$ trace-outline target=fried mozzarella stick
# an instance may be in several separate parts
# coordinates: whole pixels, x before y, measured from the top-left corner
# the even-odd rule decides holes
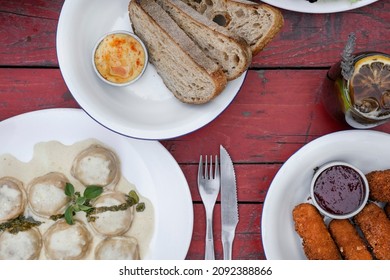
[[[390,203],[386,203],[385,208],[384,206],[384,210],[388,218],[390,219]]]
[[[331,235],[336,243],[344,259],[349,260],[373,260],[371,253],[369,251],[365,242],[358,233],[356,229],[352,223],[348,219],[344,219],[340,220],[334,219],[329,224],[329,231]]]
[[[374,203],[368,203],[363,209],[360,213],[355,216],[355,223],[359,226],[372,250],[376,258],[382,260],[390,260],[390,221],[387,217],[383,209],[378,206]]]
[[[369,184],[370,192],[370,199],[373,200],[381,202],[390,202],[390,169],[386,169],[388,170],[377,171],[373,171],[365,175]]]
[[[330,260],[341,259],[341,256],[336,245],[329,232],[323,220],[322,216],[316,208],[311,204],[307,203],[303,203],[296,206],[293,210],[293,219],[295,223],[295,229],[301,238],[304,251],[309,260]]]

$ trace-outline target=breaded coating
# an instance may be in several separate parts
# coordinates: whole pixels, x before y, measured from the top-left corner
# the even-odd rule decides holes
[[[355,222],[360,228],[363,233],[365,238],[370,246],[376,258],[382,260],[390,260],[390,220],[386,216],[384,210],[374,203],[371,202],[366,205],[360,213],[355,216]]]
[[[309,260],[334,260],[341,259],[341,256],[336,245],[331,236],[325,224],[322,216],[314,205],[307,203],[303,203],[298,205],[294,208],[292,213],[295,224],[295,229],[301,238],[304,251]]]
[[[390,219],[390,203],[386,203],[385,207],[384,205],[384,210],[388,218]]]
[[[337,245],[344,259],[349,260],[372,260],[373,258],[367,247],[366,243],[361,237],[357,231],[354,225],[348,219],[344,219],[340,220],[334,219],[329,223],[328,227],[330,233]]]
[[[365,175],[369,184],[370,193],[369,196],[370,199],[375,201],[382,202],[390,202],[390,169],[386,170],[378,171],[373,171]]]

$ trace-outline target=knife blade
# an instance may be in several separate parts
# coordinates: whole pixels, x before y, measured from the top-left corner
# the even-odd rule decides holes
[[[235,173],[233,163],[228,153],[225,148],[221,144],[220,149],[220,162],[221,184],[221,212],[222,234],[222,240],[224,256],[224,260],[231,260],[232,256],[232,246],[235,235],[236,226],[237,226],[239,217],[238,214],[237,193]]]

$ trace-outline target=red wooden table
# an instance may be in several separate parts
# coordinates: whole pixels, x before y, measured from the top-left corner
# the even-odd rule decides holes
[[[202,259],[204,255],[205,215],[196,184],[197,167],[200,154],[216,154],[221,143],[230,153],[235,165],[237,179],[240,221],[238,225],[233,251],[233,259],[265,259],[261,236],[261,220],[263,204],[268,189],[277,171],[291,155],[308,142],[326,134],[349,128],[333,121],[324,110],[319,99],[320,86],[330,66],[339,59],[340,53],[350,32],[355,32],[357,37],[356,51],[374,50],[390,53],[390,1],[380,0],[372,4],[352,11],[330,14],[306,14],[282,10],[285,21],[284,27],[274,40],[259,54],[255,57],[240,91],[230,106],[216,119],[206,126],[188,135],[168,140],[161,141],[180,165],[188,181],[193,199],[194,215],[194,232],[186,259]],[[61,75],[56,54],[56,30],[60,13],[64,0],[0,0],[0,121],[22,113],[48,108],[78,108]],[[220,239],[220,202],[215,207],[215,231],[216,259],[223,257]],[[374,129],[390,133],[390,123]]]

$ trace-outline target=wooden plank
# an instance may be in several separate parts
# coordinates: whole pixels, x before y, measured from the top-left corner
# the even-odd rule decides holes
[[[261,239],[261,222],[262,204],[239,204],[239,211],[240,219],[236,231],[236,237],[233,246],[233,259],[247,260],[250,259],[265,259],[263,247]],[[204,259],[205,218],[203,205],[199,204],[194,204],[194,211],[195,215],[194,220],[194,227],[192,240],[186,259]],[[217,260],[223,259],[223,252],[221,240],[220,207],[218,203],[214,210],[214,224],[213,222],[214,232],[215,254]]]
[[[13,66],[19,66],[23,65],[34,66],[58,66],[56,54],[56,30],[61,8],[63,4],[64,0],[41,0],[37,1],[21,0],[0,0],[0,24],[2,27],[0,39],[0,65]]]
[[[338,60],[342,49],[350,32],[356,32],[357,38],[356,51],[372,50],[390,52],[390,17],[388,12],[390,8],[390,1],[378,1],[370,5],[348,12],[331,14],[315,15],[281,10],[285,19],[285,25],[281,31],[262,52],[253,59],[252,68],[295,67],[328,67]],[[63,0],[42,0],[33,2],[26,0],[21,1],[15,0],[10,1],[0,0],[0,23],[2,27],[0,39],[0,65],[27,66],[58,66],[56,54],[55,36],[60,12]]]
[[[266,194],[273,179],[280,168],[282,164],[274,164],[271,163],[267,164],[235,164],[236,179],[237,185],[237,197],[240,202],[251,203],[260,203],[264,202]],[[197,165],[181,164],[180,166],[187,180],[190,190],[192,198],[194,202],[201,202],[197,184],[197,175],[198,167]],[[220,197],[216,198],[219,202]]]
[[[325,14],[318,14],[298,13],[285,10],[281,10],[285,20],[285,24],[281,31],[274,40],[270,42],[266,49],[254,58],[253,62],[253,66],[258,67],[310,67],[317,66],[328,67],[338,60],[342,50],[350,33],[354,32],[357,38],[355,51],[374,51],[390,52],[390,14],[390,1],[377,1],[377,2],[361,8],[339,13]]]
[[[162,142],[174,156],[178,162],[190,162],[197,161],[200,154],[213,154],[217,152],[221,143],[229,150],[233,159],[236,163],[255,162],[284,162],[303,145],[316,138],[329,133],[350,128],[335,121],[327,113],[320,102],[320,93],[321,85],[326,74],[326,70],[310,70],[306,71],[284,70],[263,70],[261,71],[249,71],[243,86],[234,101],[221,115],[208,125],[186,136]],[[390,123],[373,129],[376,130],[390,132]]]
[[[0,121],[13,116],[27,112],[37,110],[49,108],[77,108],[79,107],[66,86],[58,69],[30,69],[0,68]]]
[[[331,119],[322,107],[319,98],[319,90],[326,70],[309,71],[281,70],[268,70],[264,71],[249,71],[242,89],[229,107],[216,119],[204,127],[188,135],[160,142],[168,149],[179,163],[187,163],[197,164],[200,154],[213,154],[217,153],[221,144],[228,149],[235,163],[280,163],[284,162],[303,145],[316,138],[328,133],[349,128],[340,125]],[[0,68],[0,120],[29,111],[47,108],[60,107],[79,107],[66,86],[58,69],[34,69]],[[374,129],[390,132],[390,123]]]
[[[32,17],[37,17],[49,19],[54,19],[54,20],[58,19],[64,0],[33,0],[35,1],[27,0],[0,0],[0,8],[1,6],[0,12],[5,12],[10,13],[17,14],[21,16]]]

